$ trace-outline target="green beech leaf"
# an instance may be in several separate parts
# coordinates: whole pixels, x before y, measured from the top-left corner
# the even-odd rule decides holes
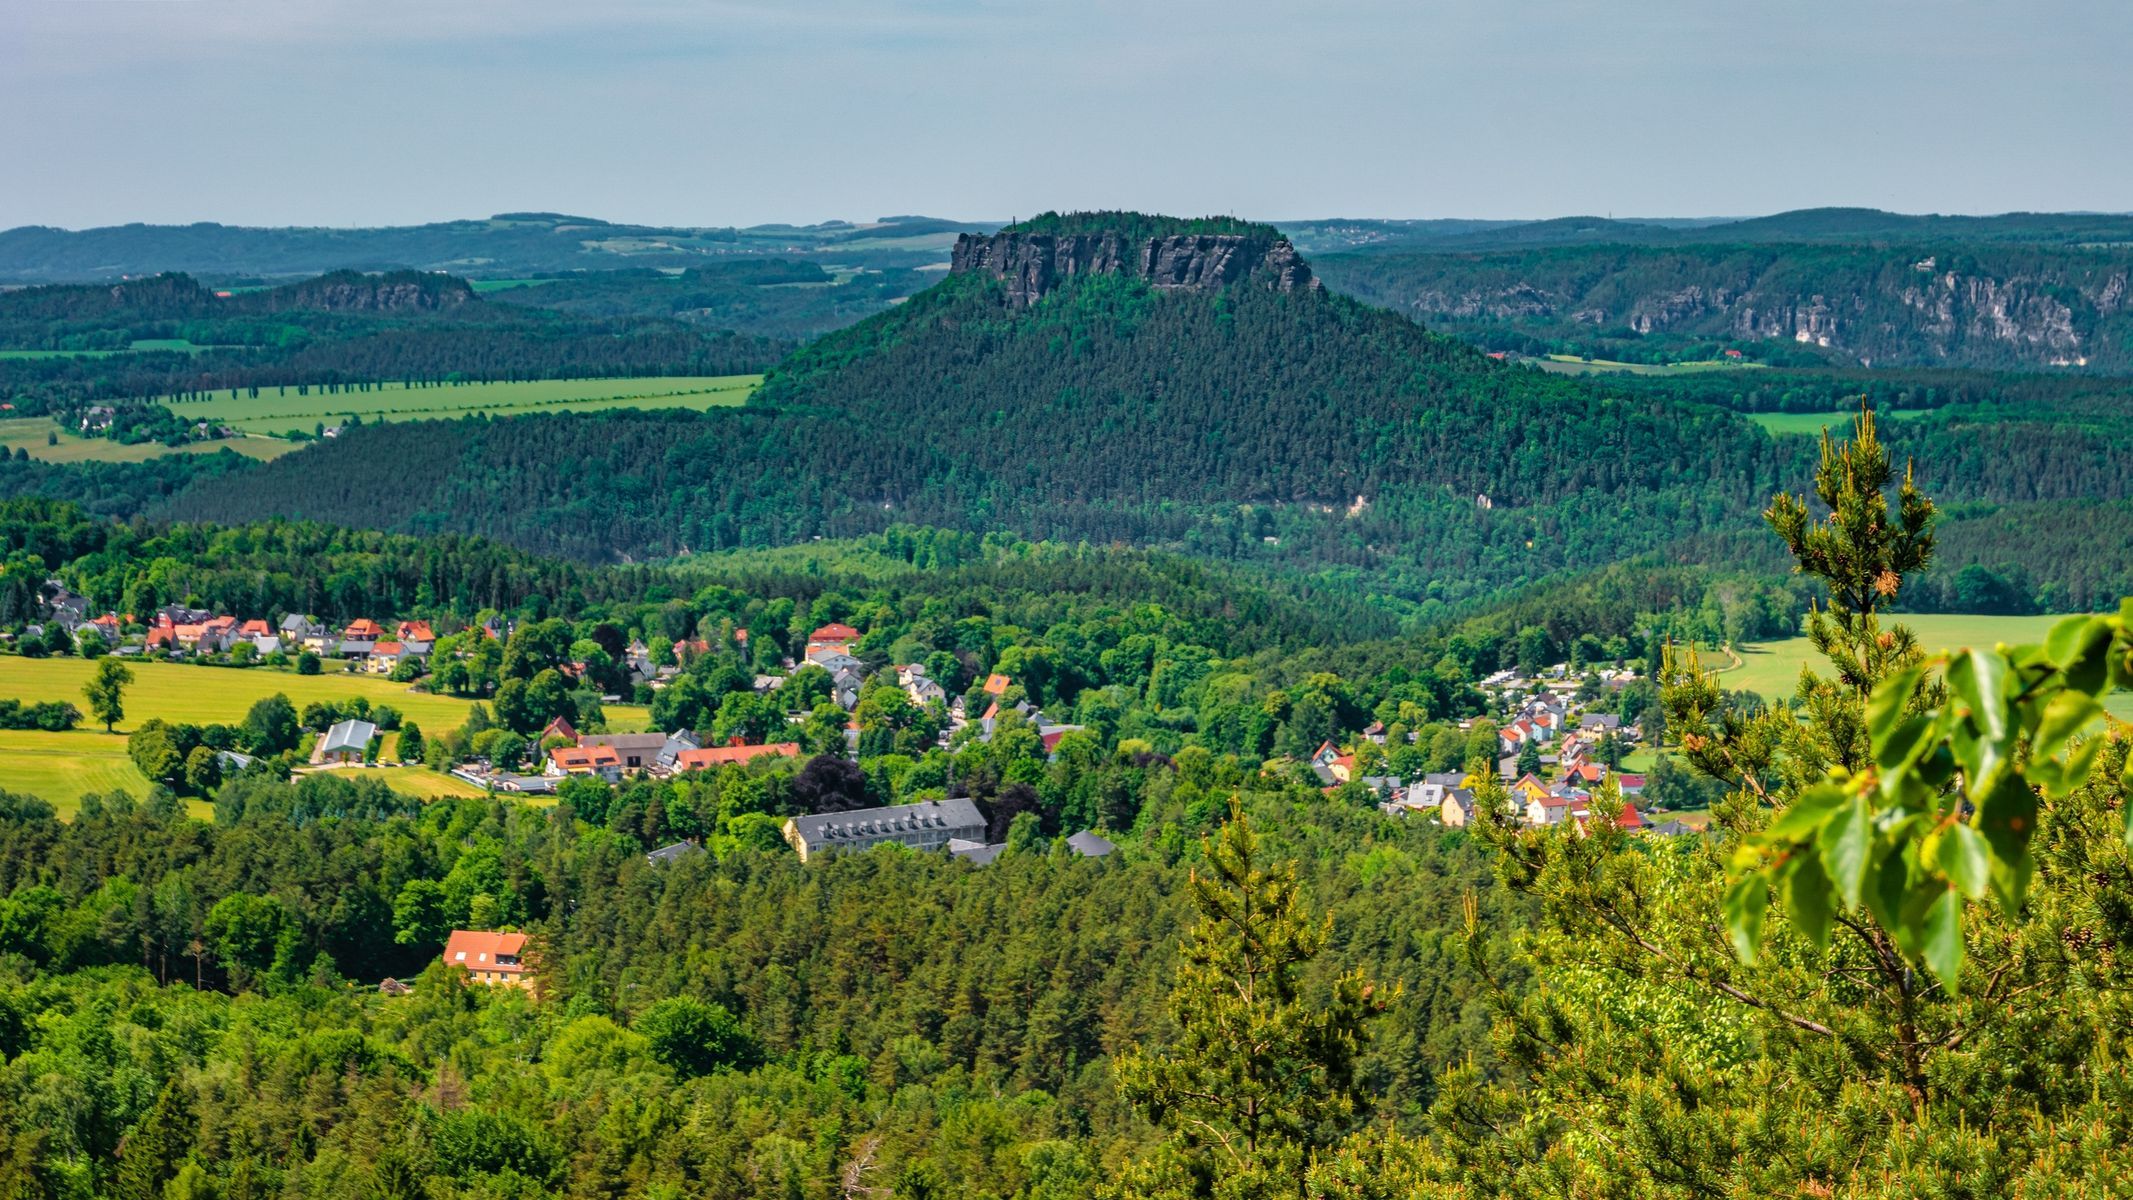
[[[1822,825],[1817,841],[1823,868],[1847,908],[1859,908],[1873,838],[1872,817],[1864,798],[1852,797],[1849,803],[1835,813]]]
[[[2133,802],[2124,802],[2121,806],[2123,811],[2125,824],[2124,836],[2128,846],[2133,846]],[[2121,795],[2133,797],[2133,758],[2129,758],[2121,779]]]
[[[1769,880],[1760,871],[1737,878],[1727,889],[1723,903],[1728,930],[1737,956],[1744,963],[1754,963],[1761,944],[1765,917],[1769,899]]]
[[[2091,698],[2099,698],[2108,687],[2110,677],[2109,656],[2112,638],[2109,623],[2101,617],[2078,617],[2065,620],[2054,626],[2048,644],[2052,660],[2063,670],[2068,686]]]
[[[2066,690],[2053,695],[2044,708],[2033,743],[2033,755],[2047,757],[2056,755],[2069,739],[2088,727],[2102,715],[2102,708],[2091,696],[2080,691]]]
[[[2019,775],[2007,774],[1978,802],[1973,825],[1990,847],[1993,888],[2003,906],[2011,913],[2020,906],[2033,866],[2028,848],[2037,823],[2038,803],[2034,790]]]
[[[1834,784],[1823,783],[1802,792],[1763,832],[1763,838],[1770,843],[1789,843],[1810,838],[1832,814],[1843,808],[1848,799],[1842,788]]]
[[[1960,894],[1952,888],[1944,890],[1926,913],[1924,922],[1923,957],[1927,968],[1949,992],[1955,992],[1964,954],[1961,931],[1962,901]]]
[[[1876,858],[1863,893],[1867,908],[1877,922],[1894,936],[1906,953],[1916,954],[1916,941],[1905,934],[1905,901],[1909,891],[1909,863],[1907,855],[1914,844],[1901,836],[1890,847]]]
[[[1885,679],[1875,688],[1866,705],[1867,726],[1870,737],[1876,742],[1882,740],[1901,718],[1924,673],[1924,666],[1916,666],[1897,673]]]
[[[1971,899],[1983,899],[1990,882],[1990,849],[1983,837],[1968,825],[1958,822],[1946,828],[1940,841],[1937,854],[1938,864],[1955,886]]]
[[[1947,673],[1948,684],[1970,709],[1973,721],[1982,735],[1981,740],[2000,741],[2008,736],[2008,717],[2005,694],[2006,662],[2001,656],[1989,650],[1971,649],[1952,663]]]
[[[1804,851],[1788,863],[1784,883],[1787,912],[1794,924],[1814,945],[1818,951],[1827,951],[1833,915],[1834,886],[1824,868],[1819,855]]]
[[[1875,734],[1873,742],[1875,761],[1885,774],[1885,778],[1907,766],[1932,743],[1929,736],[1937,730],[1939,722],[1936,718],[1922,715],[1904,719],[1884,732]]]

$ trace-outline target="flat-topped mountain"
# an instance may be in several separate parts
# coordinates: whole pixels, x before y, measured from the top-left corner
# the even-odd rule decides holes
[[[1190,221],[1114,213],[1045,215],[990,235],[963,233],[954,246],[951,267],[953,273],[988,275],[1004,281],[1010,305],[1023,308],[1056,290],[1062,281],[1078,276],[1111,275],[1140,280],[1162,290],[1210,291],[1253,279],[1277,291],[1313,290],[1319,286],[1309,267],[1285,237],[1273,227],[1220,218]]]

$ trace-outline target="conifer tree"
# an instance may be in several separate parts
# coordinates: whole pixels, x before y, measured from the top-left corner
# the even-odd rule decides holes
[[[1249,819],[1233,801],[1230,819],[1206,847],[1206,864],[1190,873],[1189,888],[1201,918],[1180,949],[1181,965],[1168,1007],[1179,1032],[1173,1044],[1160,1050],[1138,1049],[1120,1057],[1116,1069],[1122,1096],[1171,1135],[1159,1152],[1131,1168],[1114,1194],[1121,1199],[1215,1197],[1228,1200],[1301,1195],[1314,1154],[1337,1145],[1367,1111],[1369,1097],[1357,1086],[1356,1063],[1367,1020],[1384,1009],[1388,1000],[1357,971],[1342,976],[1325,997],[1304,996],[1298,974],[1324,949],[1330,923],[1313,921],[1300,901],[1294,863],[1267,865]]]

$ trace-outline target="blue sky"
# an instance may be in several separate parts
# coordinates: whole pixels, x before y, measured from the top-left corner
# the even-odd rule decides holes
[[[1319,216],[1743,215],[1832,203],[1939,212],[2133,208],[2133,5],[2103,0],[1695,0],[868,0],[594,0],[4,0],[0,19],[0,225],[212,221],[254,224],[386,225],[533,208],[657,223],[721,225],[918,213],[1000,219],[1048,208],[1121,207],[1285,219]]]

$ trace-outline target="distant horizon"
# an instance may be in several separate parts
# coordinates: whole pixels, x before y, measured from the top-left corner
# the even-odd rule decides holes
[[[934,220],[975,225],[1004,225],[1027,217],[976,217],[939,212],[909,211],[871,218],[827,217],[814,220],[771,220],[754,222],[626,219],[564,209],[517,207],[479,215],[445,216],[399,221],[360,222],[192,220],[126,220],[74,226],[50,221],[27,221],[0,227],[0,234],[26,229],[50,229],[71,234],[137,227],[178,229],[205,225],[236,229],[340,230],[357,231],[421,227],[493,220],[509,216],[552,216],[626,227],[712,230],[780,227],[804,229],[844,225],[860,227],[910,220]],[[1585,212],[1562,212],[1539,216],[1461,215],[1424,216],[1347,213],[1314,216],[1260,217],[1231,212],[1216,214],[1133,207],[1123,210],[1179,217],[1225,215],[1273,226],[1342,221],[1375,222],[1500,222],[1518,224],[1581,219],[1593,219],[1629,224],[1682,223],[1726,224],[1811,212],[1842,211],[1875,212],[1907,218],[1985,219],[2016,216],[2133,217],[2133,209],[2013,209],[1998,211],[1907,211],[1860,205],[1828,204],[1737,214],[1616,215]],[[1033,209],[1027,216],[1046,211],[1087,211],[1084,209]]]
[[[1535,220],[1550,214],[1787,212],[1829,201],[1902,213],[2119,212],[2133,207],[2133,159],[2118,149],[2133,121],[2123,50],[2133,43],[2133,6],[2090,0],[1806,0],[1778,7],[1649,0],[1626,6],[1543,0],[1477,5],[1448,0],[1174,0],[1155,8],[1128,0],[624,0],[596,6],[529,0],[410,6],[343,0],[0,4],[0,134],[11,176],[0,196],[0,227],[221,223],[250,227],[380,228],[524,208],[620,213],[657,225],[809,223],[861,213],[1130,208],[1151,212],[1513,214],[1479,219]]]

